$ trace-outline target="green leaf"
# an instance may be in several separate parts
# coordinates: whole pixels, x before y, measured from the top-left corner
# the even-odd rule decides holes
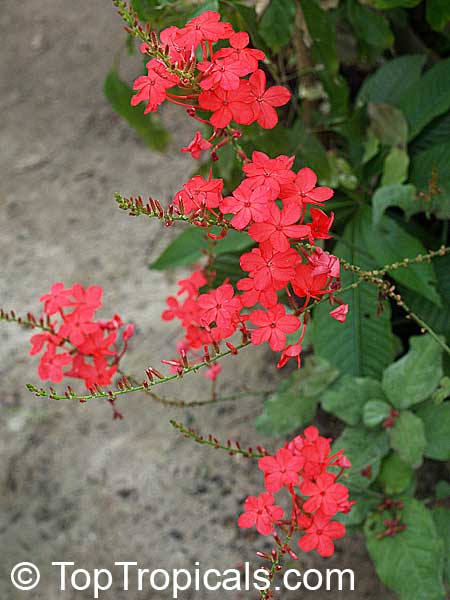
[[[430,397],[438,385],[443,375],[442,360],[442,348],[430,335],[426,334],[410,338],[410,348],[407,354],[386,368],[383,374],[382,383],[383,389],[390,402],[398,409],[404,409],[419,403]]]
[[[385,103],[376,103],[370,102],[368,105],[368,113],[371,124],[371,128],[383,145],[392,146],[398,146],[405,147],[408,135],[408,125],[401,111],[392,105]]]
[[[282,381],[276,392],[269,397],[265,403],[264,412],[256,419],[256,428],[264,434],[276,437],[284,436],[307,424],[314,418],[320,396],[339,375],[338,371],[325,360],[314,356],[308,359],[304,367],[300,370],[295,371],[287,378]]]
[[[450,397],[450,379],[448,376],[444,376],[441,380],[439,386],[435,391],[432,396],[433,403],[437,405],[442,404],[446,399]]]
[[[389,451],[389,441],[385,431],[368,430],[361,426],[357,427],[346,427],[343,433],[336,441],[333,445],[333,452],[343,448],[346,455],[352,463],[352,467],[346,471],[348,478],[344,481],[345,485],[359,489],[367,488],[371,482],[375,480],[379,472],[381,460]],[[361,471],[370,465],[371,468],[370,477],[361,475]]]
[[[432,514],[438,534],[442,541],[444,546],[444,581],[450,582],[450,509],[445,506],[435,506],[432,510]],[[447,497],[450,495],[448,492]]]
[[[445,337],[450,339],[450,304],[443,302],[443,306],[438,306],[417,293],[400,286],[399,290],[402,297],[408,306],[428,324],[436,333],[441,334]]]
[[[449,24],[450,20],[450,3],[446,0],[427,0],[426,9],[426,18],[428,22],[434,30],[439,31],[443,31],[445,27]]]
[[[353,29],[356,36],[365,43],[379,50],[383,50],[391,47],[394,41],[394,37],[387,20],[384,16],[371,10],[367,7],[360,4],[355,0],[347,0],[347,17]]]
[[[397,104],[408,88],[415,84],[420,78],[421,72],[426,59],[425,55],[405,55],[386,62],[372,75],[366,78],[359,91],[357,97],[356,104],[360,106],[368,102]]]
[[[405,411],[400,413],[399,417],[395,421],[394,427],[389,430],[389,435],[392,448],[397,451],[401,460],[406,464],[414,468],[418,468],[421,464],[424,451],[426,446],[425,431],[423,421],[410,411]]]
[[[379,498],[378,498],[364,494],[352,492],[350,496],[350,500],[356,500],[356,504],[352,506],[350,513],[338,513],[333,519],[342,523],[347,527],[355,527],[361,525],[372,511],[376,509],[380,502]]]
[[[389,404],[382,400],[373,399],[368,401],[363,408],[363,421],[364,425],[371,428],[376,426],[383,422],[389,415],[391,410]]]
[[[416,190],[414,186],[410,184],[403,185],[397,184],[380,186],[375,192],[372,199],[373,223],[375,227],[379,226],[382,216],[388,207],[398,207],[404,212],[407,219],[417,212],[421,212],[421,207],[416,195]]]
[[[450,59],[446,59],[436,64],[432,67],[415,83],[406,92],[400,102],[399,106],[403,112],[409,124],[409,140],[413,139],[422,129],[436,117],[448,111],[450,107],[450,78],[449,74],[450,66]]]
[[[194,226],[190,226],[177,237],[150,266],[151,269],[162,270],[184,266],[193,264],[203,256],[202,249],[207,248],[208,244],[205,238],[205,230]],[[241,232],[230,230],[225,238],[218,241],[213,251],[216,256],[235,250],[242,250],[251,246],[253,242],[249,236]],[[214,228],[213,231],[217,234],[219,230]]]
[[[324,410],[332,413],[345,422],[350,425],[356,425],[361,419],[364,406],[371,398],[383,397],[383,393],[380,382],[371,378],[364,378],[356,377],[346,374],[341,377],[333,386],[324,392],[321,403]]]
[[[397,453],[393,453],[383,460],[378,481],[387,495],[395,495],[403,492],[410,487],[413,480],[414,474],[413,469],[402,461]]]
[[[393,536],[377,537],[385,528],[382,521],[387,518],[387,513],[372,513],[365,525],[365,531],[369,553],[374,562],[378,574],[381,580],[398,594],[400,600],[442,600],[446,597],[442,579],[443,559],[443,543],[438,537],[432,516],[422,503],[412,498],[405,498],[402,513],[402,522],[408,526],[405,530]]]
[[[397,184],[401,184],[408,178],[409,158],[407,153],[403,148],[393,147],[389,152],[385,159],[383,167],[383,173],[381,183],[382,186]]]
[[[437,405],[434,403],[429,403],[418,411],[417,414],[423,422],[425,430],[425,435],[427,442],[424,453],[426,457],[436,460],[446,461],[450,459],[450,401]]]
[[[156,115],[144,115],[144,108],[141,106],[132,107],[130,103],[133,93],[130,87],[120,79],[115,71],[110,71],[104,83],[104,92],[106,97],[116,112],[132,126],[144,142],[151,148],[162,151],[166,148],[169,141],[169,134]]]
[[[446,142],[432,147],[428,150],[418,153],[412,158],[410,168],[410,178],[412,183],[415,184],[420,192],[429,193],[429,182],[435,172],[437,186],[441,192],[431,197],[428,201],[428,212],[435,214],[437,218],[444,219],[450,218],[450,143]]]
[[[259,26],[259,33],[264,41],[270,47],[273,52],[277,52],[289,43],[294,26],[295,18],[295,3],[290,0],[271,0],[263,14]]]
[[[342,372],[355,376],[379,378],[384,368],[394,360],[394,339],[392,333],[390,319],[390,306],[386,302],[383,312],[378,315],[379,302],[377,289],[371,284],[363,283],[357,287],[339,295],[350,307],[346,323],[339,323],[329,317],[330,307],[325,303],[320,304],[314,311],[313,328],[313,344],[317,354],[326,358]],[[369,208],[360,212],[348,223],[341,240],[335,248],[336,255],[368,270],[376,268],[376,264],[367,252],[363,233],[366,228],[371,229],[371,216]],[[355,276],[344,270],[341,275],[343,288],[355,282]]]
[[[412,156],[429,149],[434,146],[447,143],[450,138],[450,111],[436,118],[428,125],[420,133],[409,146],[410,155]]]
[[[376,8],[381,9],[407,8],[413,7],[419,4],[421,0],[369,0],[369,3]]]
[[[379,266],[395,263],[405,258],[414,258],[420,254],[426,254],[426,250],[420,240],[406,232],[396,221],[387,216],[383,216],[379,220],[375,236],[372,228],[366,228],[365,235],[365,241],[369,250],[376,260]],[[409,264],[407,268],[402,267],[389,269],[389,273],[395,280],[425,297],[436,304],[441,306],[441,300],[436,288],[437,280],[433,265],[426,262]]]
[[[216,273],[214,283],[215,287],[222,284],[225,280],[229,280],[232,285],[236,285],[237,281],[246,276],[246,273],[243,272],[240,266],[240,260],[241,252],[225,252],[215,256],[210,268]]]
[[[328,156],[324,147],[317,137],[308,132],[304,124],[301,119],[297,119],[292,128],[287,134],[289,144],[292,154],[300,154],[301,165],[296,165],[297,169],[300,166],[308,166],[316,172],[320,184],[323,185],[329,182],[331,178],[332,170]]]
[[[219,4],[218,0],[205,0],[195,6],[193,10],[189,16],[189,20],[200,15],[206,11],[213,11],[217,12],[219,9]]]
[[[330,12],[322,9],[316,0],[302,3],[302,9],[309,34],[312,40],[311,54],[319,76],[326,91],[335,117],[344,116],[348,111],[349,92],[344,78],[339,75],[339,63],[336,46],[336,34],[335,25]]]

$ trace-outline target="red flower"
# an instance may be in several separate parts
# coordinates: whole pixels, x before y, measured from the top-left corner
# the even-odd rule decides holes
[[[285,252],[275,252],[271,246],[267,244],[262,244],[259,248],[255,248],[250,252],[242,255],[240,261],[241,268],[245,271],[249,272],[255,283],[256,290],[264,290],[268,288],[279,289],[283,288],[288,281],[295,276],[295,267],[301,260],[296,250],[290,249]]]
[[[241,81],[239,89],[231,90],[226,90],[218,88],[200,93],[198,100],[200,108],[214,112],[209,121],[215,128],[225,128],[233,119],[236,123],[243,124],[249,124],[254,121],[253,110],[249,103],[245,101],[247,97],[242,93],[245,91],[247,82]]]
[[[260,304],[265,307],[268,308],[278,303],[278,297],[275,289],[268,287],[263,290],[257,290],[255,287],[255,281],[251,278],[243,278],[237,282],[236,286],[238,290],[243,291],[243,293],[240,297],[243,307],[251,307],[256,304]]]
[[[195,36],[195,40],[196,44],[205,41],[216,42],[220,39],[225,39],[229,37],[233,34],[233,29],[230,23],[220,22],[220,13],[213,11],[205,11],[200,15],[190,20],[185,27],[184,30]]]
[[[62,367],[72,363],[72,356],[68,353],[56,354],[56,346],[52,345],[49,345],[47,350],[41,357],[38,369],[39,377],[43,380],[49,380],[54,383],[58,383],[63,379],[64,375]]]
[[[222,200],[223,179],[210,179],[206,180],[202,177],[198,175],[192,178],[184,185],[182,190],[177,193],[174,198],[174,204],[183,207],[185,213],[195,212],[204,208],[217,208],[220,204]]]
[[[75,283],[72,287],[72,295],[74,299],[71,304],[79,309],[90,309],[93,315],[95,311],[102,306],[103,287],[95,285],[89,287],[85,290],[79,283]]]
[[[308,237],[310,229],[305,225],[295,225],[299,219],[301,214],[301,210],[300,206],[290,203],[281,210],[274,203],[269,209],[269,217],[265,222],[252,224],[249,230],[250,237],[258,242],[269,242],[275,251],[284,252],[290,248],[289,238],[304,238]]]
[[[177,84],[179,80],[177,76],[169,73],[164,65],[155,59],[153,59],[147,63],[147,75],[138,77],[133,84],[133,89],[138,91],[131,99],[131,105],[135,106],[142,102],[148,102],[144,113],[155,112],[160,104],[166,99],[166,90]]]
[[[41,296],[39,301],[44,302],[44,312],[48,315],[53,315],[61,309],[71,305],[70,296],[72,293],[72,288],[64,289],[64,283],[58,282],[51,286],[50,292]]]
[[[240,77],[246,74],[246,72],[238,62],[228,61],[223,61],[215,59],[213,62],[209,61],[205,61],[197,64],[197,67],[201,73],[203,73],[200,83],[200,87],[204,90],[210,90],[219,87],[225,90],[235,90],[239,88],[240,82]]]
[[[346,320],[346,316],[350,307],[346,304],[344,304],[339,306],[330,312],[330,316],[339,322],[344,323]]]
[[[293,183],[290,183],[283,187],[280,196],[283,200],[296,201],[303,207],[304,204],[320,204],[332,197],[334,193],[332,189],[328,187],[316,187],[317,177],[315,173],[309,168],[303,168],[298,173]]]
[[[232,285],[228,284],[222,284],[222,285],[206,294],[200,295],[198,299],[198,304],[201,310],[201,320],[202,324],[210,325],[214,321],[219,328],[228,327],[235,320],[241,308],[241,303],[239,297],[234,297],[234,290]]]
[[[281,155],[271,160],[264,152],[254,151],[252,155],[252,162],[243,165],[242,169],[252,181],[255,187],[263,186],[270,189],[271,199],[276,199],[279,195],[281,186],[291,182],[295,179],[295,174],[291,169],[295,158]]]
[[[287,88],[280,86],[272,86],[266,90],[266,77],[265,72],[259,69],[250,76],[248,95],[254,114],[254,120],[265,129],[271,129],[278,123],[278,116],[274,108],[285,105],[291,99],[291,93]]]
[[[340,503],[346,501],[348,497],[348,490],[344,485],[335,482],[335,477],[328,472],[318,476],[315,482],[305,480],[301,483],[300,488],[301,494],[311,497],[304,503],[303,508],[307,513],[314,513],[320,508],[325,515],[331,516],[337,513],[339,508]]]
[[[234,191],[232,196],[226,197],[221,204],[220,209],[223,214],[231,213],[235,215],[231,221],[232,226],[236,229],[241,230],[245,228],[251,221],[262,221],[268,217],[269,213],[267,191],[263,188],[259,188],[255,190],[253,184],[248,180],[244,180]]]
[[[327,284],[329,280],[329,274],[325,273],[317,275],[314,274],[314,268],[307,264],[300,264],[296,269],[295,274],[295,278],[292,279],[292,285],[296,296],[316,299],[320,296],[328,292],[327,288]]]
[[[297,344],[288,345],[283,351],[279,361],[276,368],[281,368],[286,365],[288,361],[292,358],[296,359],[297,363],[297,367],[300,368],[301,364],[301,360],[302,346],[300,342],[295,343]]]
[[[314,549],[323,557],[328,557],[332,555],[334,551],[334,547],[333,540],[342,538],[345,534],[346,530],[345,526],[341,523],[333,521],[319,510],[314,516],[312,524],[306,529],[306,533],[299,541],[299,546],[305,553]]]
[[[268,493],[262,493],[257,497],[253,496],[249,496],[246,500],[244,505],[245,511],[239,518],[238,523],[239,527],[244,528],[250,528],[256,525],[257,531],[262,535],[268,535],[272,533],[274,529],[273,525],[283,518],[284,512],[282,508],[274,504],[274,498],[272,494]]]
[[[230,36],[229,41],[232,48],[222,48],[215,54],[215,58],[222,58],[234,63],[237,63],[243,71],[242,75],[245,75],[254,71],[258,68],[258,61],[265,59],[265,53],[259,50],[247,48],[249,41],[249,35],[245,32],[238,32]]]
[[[203,151],[211,148],[212,144],[208,141],[203,138],[201,132],[197,131],[194,138],[188,146],[181,149],[181,152],[186,153],[190,153],[194,159],[199,159]]]
[[[294,333],[300,326],[299,319],[293,315],[287,315],[283,305],[278,304],[266,311],[257,309],[250,313],[249,318],[252,323],[258,326],[258,329],[252,331],[251,338],[253,344],[258,345],[268,341],[271,348],[275,351],[281,351],[284,347],[286,343],[286,334]]]
[[[310,213],[313,221],[309,225],[310,230],[309,239],[310,243],[313,244],[315,239],[329,239],[333,236],[328,235],[334,220],[334,215],[333,211],[329,217],[323,210],[311,208]]]
[[[289,487],[299,484],[299,472],[303,465],[303,461],[301,457],[295,456],[287,449],[281,447],[274,456],[267,456],[259,459],[258,464],[259,468],[265,473],[265,487],[268,492],[276,492],[284,486]]]
[[[59,334],[64,337],[68,338],[71,343],[76,346],[81,345],[84,341],[87,335],[95,332],[99,328],[98,324],[91,321],[93,314],[91,308],[81,308],[83,309],[78,309],[69,315],[66,316],[64,321],[59,330]]]

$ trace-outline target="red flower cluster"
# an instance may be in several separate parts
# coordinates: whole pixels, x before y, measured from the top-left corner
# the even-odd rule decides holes
[[[259,460],[259,467],[264,473],[266,491],[257,497],[249,496],[245,502],[245,511],[239,518],[238,523],[241,528],[249,528],[255,526],[261,535],[268,535],[275,532],[277,527],[291,535],[296,532],[304,533],[297,544],[304,551],[316,550],[323,557],[331,556],[334,551],[333,540],[341,538],[345,535],[345,527],[342,523],[332,520],[336,513],[348,513],[355,501],[348,501],[348,489],[337,481],[343,472],[351,466],[350,462],[343,454],[343,449],[332,455],[330,439],[320,436],[316,427],[310,426],[300,435],[277,451],[274,456],[267,456]],[[291,503],[291,513],[289,518],[285,518],[285,511],[275,504],[274,494],[282,489],[288,490]]]
[[[240,257],[240,267],[249,275],[237,281],[236,290],[228,282],[206,293],[200,291],[208,283],[201,271],[195,271],[187,287],[185,279],[179,282],[181,288],[179,294],[188,293],[183,303],[173,297],[168,298],[169,309],[162,314],[166,321],[177,317],[186,331],[186,336],[180,347],[187,353],[231,337],[239,329],[246,334],[248,322],[256,327],[249,332],[253,345],[268,342],[273,351],[283,351],[278,366],[282,367],[291,358],[296,359],[300,367],[301,344],[306,330],[306,319],[299,319],[311,300],[317,300],[327,294],[333,302],[333,291],[339,287],[340,266],[337,258],[316,247],[311,251],[297,245],[299,241],[306,240],[313,244],[318,239],[327,239],[333,220],[333,214],[329,217],[317,207],[333,196],[331,188],[316,186],[317,179],[313,171],[306,167],[295,173],[292,169],[294,157],[280,156],[272,159],[262,152],[255,151],[243,164],[244,179],[230,196],[223,197],[224,180],[194,176],[175,195],[169,211],[186,215],[193,224],[203,227],[213,220],[222,226],[222,237],[232,228],[245,232],[258,245]],[[330,313],[332,317],[343,322],[348,309],[347,305],[340,305]],[[289,314],[279,300],[279,293],[284,293],[293,308]],[[299,330],[298,339],[290,344],[286,344],[287,336]]]
[[[184,28],[170,27],[161,32],[159,38],[153,33],[151,44],[141,44],[141,52],[152,57],[147,64],[147,75],[137,78],[133,87],[136,92],[131,101],[133,106],[142,102],[146,103],[145,113],[156,111],[161,103],[167,100],[187,108],[189,114],[201,122],[211,124],[217,131],[226,128],[232,122],[248,125],[255,122],[265,128],[273,128],[279,120],[274,107],[285,105],[291,98],[290,91],[280,85],[267,88],[265,72],[257,67],[265,57],[263,52],[249,47],[249,35],[244,32],[235,33],[230,23],[221,22],[219,12],[207,11],[192,19]],[[202,151],[211,148],[211,140],[223,134],[215,131],[209,141],[204,140],[199,131],[184,152],[191,152],[193,157],[199,158]],[[182,95],[169,92],[169,88],[183,88],[187,92]],[[212,113],[204,118],[197,117],[197,110]],[[215,50],[214,44],[220,41],[220,49]],[[224,40],[228,40],[230,47],[224,47]]]
[[[134,327],[131,323],[125,327],[119,315],[115,314],[111,320],[94,320],[95,312],[101,307],[103,291],[100,286],[92,286],[86,289],[76,282],[71,288],[65,288],[64,283],[58,282],[51,286],[51,291],[40,298],[44,305],[43,313],[48,317],[48,331],[31,336],[31,355],[37,354],[45,350],[41,357],[38,372],[41,379],[58,383],[66,376],[83,379],[88,390],[92,389],[96,384],[104,386],[110,384],[113,376],[117,372],[119,362],[127,348],[128,340],[133,336]],[[120,351],[118,346],[119,332],[122,340]]]

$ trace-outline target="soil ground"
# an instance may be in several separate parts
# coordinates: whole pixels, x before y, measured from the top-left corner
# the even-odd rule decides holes
[[[192,162],[177,151],[190,140],[191,130],[181,112],[165,111],[164,120],[172,132],[173,144],[166,156],[149,151],[111,109],[102,94],[103,81],[123,38],[120,21],[108,0],[3,0],[0,21],[2,44],[0,91],[2,142],[0,150],[0,252],[1,260],[0,305],[22,312],[39,310],[38,298],[57,280],[104,286],[104,316],[117,312],[137,324],[137,336],[123,366],[139,374],[162,357],[171,357],[177,336],[176,326],[159,320],[166,296],[174,291],[174,277],[150,271],[146,267],[176,232],[163,230],[159,223],[129,218],[114,207],[113,191],[129,194],[150,193],[161,200],[170,196],[190,173]],[[136,561],[144,568],[192,568],[197,560],[203,568],[231,568],[248,559],[258,566],[255,551],[264,547],[259,537],[238,530],[235,521],[245,496],[259,491],[262,479],[252,463],[199,447],[175,434],[168,422],[171,417],[225,439],[229,436],[253,444],[261,442],[275,448],[276,441],[261,439],[253,430],[253,420],[262,407],[260,397],[195,410],[167,409],[138,394],[120,402],[126,420],[112,422],[110,406],[100,401],[82,405],[33,398],[25,389],[25,382],[37,382],[36,358],[28,356],[28,332],[3,323],[0,329],[1,412],[0,417],[0,530],[1,534],[0,599],[19,600],[27,595],[13,589],[8,573],[17,562],[34,561],[41,570],[41,584],[32,594],[35,600],[92,599],[92,590],[60,593],[53,561],[73,561],[81,568],[110,568],[115,561]],[[338,597],[379,600],[391,597],[377,579],[360,537],[354,535],[338,543],[336,555],[327,561],[313,555],[302,556],[300,569],[352,568],[355,572],[356,592],[342,591]],[[250,352],[226,363],[220,393],[232,394],[242,382],[257,388],[273,384],[277,374],[263,351]],[[205,379],[192,376],[166,392],[188,400],[204,397]],[[122,592],[117,581],[114,588],[100,596],[106,600],[166,599],[173,596],[167,592]],[[330,598],[333,591],[283,593],[282,598]],[[182,593],[183,599],[218,597],[203,591]],[[220,594],[233,600],[255,597],[251,592]]]

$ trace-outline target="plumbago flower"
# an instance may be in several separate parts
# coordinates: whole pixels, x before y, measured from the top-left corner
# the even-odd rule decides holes
[[[335,295],[340,286],[340,261],[314,243],[330,238],[334,215],[325,213],[325,203],[333,196],[333,189],[318,185],[316,174],[309,168],[294,169],[295,156],[282,155],[271,157],[256,149],[249,158],[238,142],[242,134],[237,125],[257,124],[268,130],[278,124],[277,108],[289,103],[291,94],[284,86],[270,86],[260,63],[266,58],[262,51],[251,48],[248,33],[234,31],[230,23],[222,22],[218,12],[207,11],[188,22],[184,28],[170,27],[159,33],[142,28],[123,0],[113,0],[128,25],[125,30],[141,39],[140,51],[148,58],[146,73],[135,80],[131,106],[145,104],[145,113],[155,112],[165,100],[185,108],[187,115],[201,123],[203,128],[181,151],[197,159],[209,152],[213,163],[220,159],[220,148],[230,143],[242,165],[242,179],[233,191],[227,188],[223,179],[209,175],[191,177],[165,206],[151,198],[145,207],[141,199],[117,197],[120,206],[134,216],[141,214],[161,219],[168,227],[178,219],[204,231],[208,246],[206,263],[178,281],[178,293],[167,298],[167,308],[162,314],[163,321],[179,320],[185,336],[177,344],[178,356],[161,362],[169,366],[172,375],[166,377],[154,368],[147,368],[148,381],[133,387],[124,375],[114,391],[101,389],[111,384],[134,331],[133,325],[125,326],[118,314],[109,320],[95,320],[95,312],[101,307],[103,290],[97,285],[86,289],[77,283],[68,288],[58,281],[42,298],[44,315],[38,321],[30,314],[25,325],[42,330],[31,337],[31,354],[42,353],[38,369],[41,379],[57,383],[65,377],[81,378],[91,395],[76,396],[69,387],[65,397],[82,400],[104,396],[114,406],[115,394],[141,390],[208,365],[204,375],[214,383],[222,368],[216,361],[227,353],[236,354],[242,346],[266,344],[279,355],[277,365],[280,369],[292,359],[300,368],[302,347],[313,302],[328,300],[333,307],[330,316],[343,324],[349,308]],[[345,534],[345,526],[332,518],[351,509],[347,488],[338,481],[345,470],[351,466],[342,451],[332,454],[330,439],[321,436],[315,427],[310,427],[271,456],[264,451],[258,465],[264,473],[265,492],[248,498],[238,524],[243,528],[255,527],[261,535],[273,534],[279,548],[270,555],[258,554],[275,563],[273,557],[286,552],[297,558],[289,544],[295,532],[300,534],[299,545],[303,551],[315,550],[323,557],[332,555],[335,541]],[[248,237],[248,249],[240,255],[241,276],[236,283],[216,280],[213,263],[215,245],[233,229]],[[286,492],[291,504],[289,513],[275,502],[275,493]],[[49,393],[31,386],[36,394],[58,398],[52,387]],[[0,318],[22,322],[13,315],[0,311]],[[281,543],[278,530],[290,540]],[[235,335],[241,335],[241,343],[233,344]],[[221,353],[221,343],[229,349]]]
[[[127,349],[128,342],[134,334],[134,324],[125,325],[117,313],[111,320],[94,320],[95,313],[102,305],[103,289],[99,286],[91,286],[86,289],[78,283],[67,289],[62,282],[57,282],[51,288],[50,292],[41,296],[40,301],[44,303],[43,313],[47,318],[46,332],[32,335],[30,355],[34,355],[42,352],[38,369],[38,374],[42,380],[49,380],[54,383],[59,383],[65,377],[72,377],[82,379],[88,391],[94,389],[96,385],[110,385],[114,375],[117,371],[120,360]]]
[[[341,538],[345,535],[346,530],[343,524],[332,519],[339,513],[348,513],[355,502],[348,499],[348,489],[337,481],[351,465],[350,461],[345,457],[342,450],[332,454],[330,439],[320,436],[317,429],[312,426],[306,429],[303,434],[288,442],[272,456],[268,455],[259,460],[259,467],[264,473],[265,492],[256,497],[252,496],[248,497],[244,504],[244,513],[238,518],[238,525],[242,528],[250,528],[254,526],[262,536],[273,534],[278,541],[277,529],[290,540],[295,533],[299,533],[298,547],[305,552],[316,550],[321,557],[330,557],[334,552],[334,540]],[[275,504],[274,493],[285,491],[290,501],[290,510],[288,514],[279,506]],[[288,551],[294,559],[298,558],[289,547],[283,547],[284,552]]]

